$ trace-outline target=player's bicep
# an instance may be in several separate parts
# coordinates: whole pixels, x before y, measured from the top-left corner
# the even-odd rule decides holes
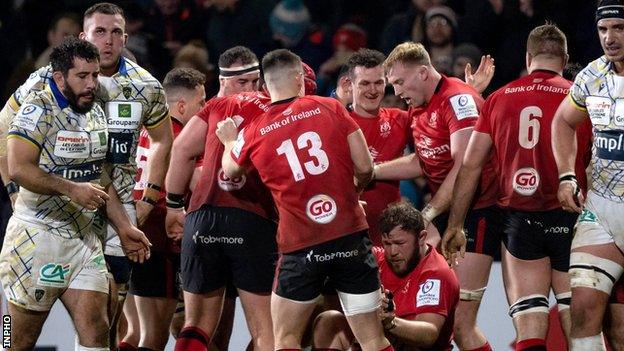
[[[197,116],[193,116],[174,141],[173,148],[173,153],[181,153],[190,158],[198,157],[203,155],[205,144],[208,125],[204,120]]]
[[[492,144],[492,140],[489,134],[476,131],[473,131],[470,138],[465,154],[463,158],[463,166],[473,168],[478,167],[482,167],[490,157],[490,153]]]
[[[373,166],[373,162],[365,139],[361,130],[359,129],[349,134],[347,138],[351,155],[352,160],[354,164],[356,173],[367,173],[372,172]]]
[[[585,120],[589,116],[586,109],[582,108],[570,97],[563,99],[556,112],[554,118],[554,123],[563,122],[574,128]]]
[[[468,127],[461,129],[454,132],[450,135],[450,148],[451,156],[454,161],[459,161],[463,160],[464,155],[468,146],[471,135],[473,131],[473,127]]]
[[[38,166],[40,153],[41,150],[38,144],[32,143],[34,142],[20,135],[13,134],[8,137],[8,160],[9,176],[14,180],[19,182],[20,178],[25,174],[24,169],[30,166]]]
[[[156,126],[149,128],[145,128],[150,138],[150,142],[154,144],[167,144],[171,145],[173,141],[173,135],[171,121],[168,116],[165,121],[161,123]]]

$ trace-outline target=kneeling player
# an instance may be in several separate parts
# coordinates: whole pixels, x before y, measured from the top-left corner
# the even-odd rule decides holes
[[[377,258],[383,287],[381,316],[386,336],[396,350],[450,350],[455,310],[459,300],[459,283],[454,273],[448,266],[443,256],[425,242],[426,233],[422,215],[410,204],[404,202],[391,205],[381,214],[380,225],[382,248],[373,248]],[[347,350],[354,344],[355,340],[343,314],[336,311],[328,311],[320,315],[315,322],[314,335],[314,350]]]

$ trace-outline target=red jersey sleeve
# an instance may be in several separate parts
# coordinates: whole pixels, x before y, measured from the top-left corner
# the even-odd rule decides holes
[[[474,126],[476,120],[479,116],[479,107],[477,98],[469,93],[462,93],[464,94],[459,94],[449,97],[446,102],[446,110],[443,115],[446,120],[450,135],[457,131],[465,128]]]
[[[459,286],[452,270],[439,270],[428,275],[424,274],[418,285],[418,290],[416,294],[415,302],[416,310],[415,308],[416,315],[424,313],[435,313],[447,317],[452,314],[456,306],[459,294]]]
[[[485,134],[492,135],[492,129],[490,121],[490,113],[489,108],[491,104],[492,96],[486,100],[475,125],[474,130]]]

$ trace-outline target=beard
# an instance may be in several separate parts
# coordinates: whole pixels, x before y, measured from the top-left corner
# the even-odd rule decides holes
[[[72,109],[76,112],[80,114],[85,114],[91,110],[95,101],[94,96],[94,92],[83,93],[78,95],[74,93],[74,92],[68,84],[62,92],[68,101]],[[81,104],[79,101],[80,97],[90,97],[92,98],[90,102],[84,103]]]

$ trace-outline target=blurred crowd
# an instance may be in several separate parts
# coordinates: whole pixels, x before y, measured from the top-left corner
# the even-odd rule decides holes
[[[193,67],[207,74],[207,95],[212,96],[219,87],[215,72],[216,60],[223,51],[235,45],[243,45],[252,49],[259,57],[276,48],[287,48],[296,53],[318,73],[319,95],[331,95],[342,67],[348,55],[362,47],[376,48],[386,54],[399,43],[410,40],[424,43],[437,70],[445,74],[463,78],[465,63],[477,67],[481,54],[489,54],[496,59],[496,73],[489,92],[523,74],[525,42],[530,29],[547,21],[554,23],[566,33],[570,49],[570,62],[584,65],[601,53],[592,16],[596,5],[594,1],[570,0],[342,0],[112,0],[124,8],[127,17],[128,49],[140,64],[161,80],[172,67]],[[3,102],[34,69],[48,64],[49,51],[67,35],[77,35],[81,30],[80,16],[95,0],[4,0],[0,4],[0,78],[5,84],[0,87]]]

